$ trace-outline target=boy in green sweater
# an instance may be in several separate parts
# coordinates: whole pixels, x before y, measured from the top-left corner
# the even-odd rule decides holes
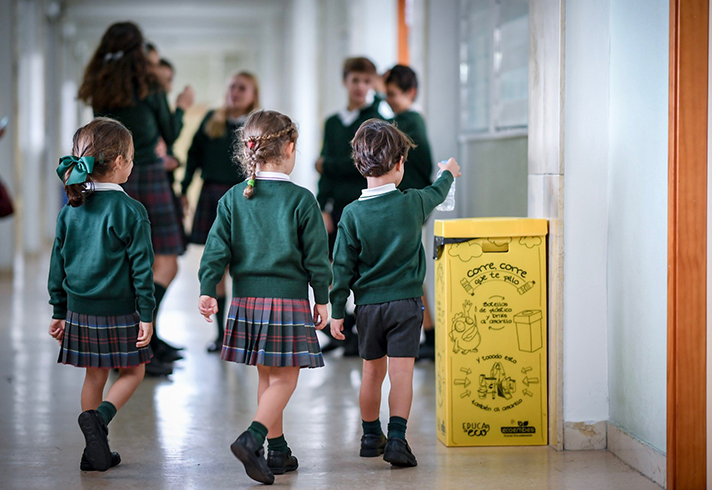
[[[431,177],[433,169],[433,163],[424,119],[418,111],[414,109],[418,88],[418,82],[416,74],[410,67],[402,65],[396,65],[385,75],[386,101],[396,115],[393,120],[397,128],[404,132],[413,142],[416,146],[409,152],[405,167],[403,180],[399,186],[399,190],[416,189],[421,189],[431,184]],[[425,293],[423,297],[424,310],[423,329],[425,336],[425,342],[420,346],[419,360],[428,359],[435,361],[434,336],[434,325]]]
[[[375,65],[366,57],[356,57],[345,60],[342,74],[344,86],[348,94],[348,106],[328,118],[325,123],[323,144],[321,155],[316,164],[316,168],[321,175],[319,180],[317,197],[329,238],[329,253],[332,257],[337,227],[344,207],[358,198],[362,189],[366,187],[366,181],[354,166],[351,156],[351,141],[362,123],[371,118],[386,118],[389,114],[380,114],[382,99],[374,93],[373,88],[377,72]],[[357,341],[352,331],[354,316],[350,314],[346,317],[345,342],[333,342],[325,347],[324,353],[344,343],[344,356],[358,356]]]
[[[342,333],[345,304],[350,290],[354,291],[360,356],[364,359],[360,399],[363,433],[360,451],[361,457],[375,457],[383,453],[384,460],[395,466],[417,466],[417,461],[404,437],[413,395],[412,383],[414,362],[418,354],[423,305],[421,299],[426,268],[425,252],[421,242],[421,229],[429,214],[444,200],[455,177],[460,175],[458,163],[452,158],[439,166],[445,171],[435,183],[421,190],[413,189],[403,192],[397,189],[403,178],[405,161],[413,143],[404,133],[385,121],[370,119],[362,124],[352,142],[355,165],[367,181],[368,188],[363,190],[359,199],[345,208],[340,221],[334,252],[334,285],[330,295],[332,306],[331,334],[338,339],[344,338]],[[387,439],[383,434],[379,418],[382,384],[387,372],[391,382],[389,400],[390,416]]]

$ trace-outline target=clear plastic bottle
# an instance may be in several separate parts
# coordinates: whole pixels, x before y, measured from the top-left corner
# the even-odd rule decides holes
[[[443,202],[435,208],[439,211],[445,211],[443,212],[453,211],[455,208],[455,194],[456,190],[455,179],[450,188],[447,196]],[[436,179],[440,177],[443,171],[442,169],[438,171]],[[441,163],[446,163],[446,161],[442,161]]]

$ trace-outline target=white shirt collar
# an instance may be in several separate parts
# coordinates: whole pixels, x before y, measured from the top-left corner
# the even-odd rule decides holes
[[[115,191],[126,192],[119,184],[113,183],[97,182],[93,182],[93,191]]]
[[[291,181],[290,175],[283,173],[279,172],[263,171],[256,171],[256,180],[270,180],[287,181]]]
[[[367,94],[365,103],[360,107],[353,110],[348,110],[348,108],[344,108],[340,110],[337,114],[339,118],[344,126],[349,126],[354,123],[359,116],[362,110],[369,107],[373,104],[375,96],[375,92],[371,89]]]
[[[359,201],[371,199],[387,193],[392,192],[397,190],[395,183],[390,183],[378,187],[363,189]]]

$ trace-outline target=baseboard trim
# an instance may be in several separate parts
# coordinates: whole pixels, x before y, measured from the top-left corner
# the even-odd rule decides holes
[[[608,422],[607,426],[608,442],[608,451],[612,453],[628,465],[653,481],[662,487],[666,489],[666,456],[659,451],[629,433],[612,422]]]
[[[607,446],[607,421],[601,421],[597,422],[564,422],[564,450],[604,450]]]

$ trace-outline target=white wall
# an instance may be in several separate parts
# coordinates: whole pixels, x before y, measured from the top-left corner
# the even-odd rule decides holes
[[[0,12],[4,12],[0,17],[0,87],[4,87],[0,92],[0,119],[8,117],[9,123],[4,136],[0,141],[0,177],[11,193],[15,195],[14,178],[14,155],[13,142],[16,135],[15,119],[13,107],[15,100],[15,83],[13,65],[13,48],[12,35],[13,29],[12,0],[0,0]],[[14,239],[15,217],[0,219],[0,271],[9,270],[12,266],[12,260],[15,248]]]
[[[606,262],[607,258],[608,198],[608,175],[610,7],[610,0],[587,0],[567,3],[566,11],[565,88],[564,140],[566,169],[564,176],[565,193],[564,214],[564,347],[563,351],[564,417],[565,422],[600,422],[608,419],[608,387]]]
[[[667,250],[668,60],[669,6],[666,0],[617,0],[611,6],[610,128],[608,287],[610,418],[614,423],[663,452],[666,446]]]

